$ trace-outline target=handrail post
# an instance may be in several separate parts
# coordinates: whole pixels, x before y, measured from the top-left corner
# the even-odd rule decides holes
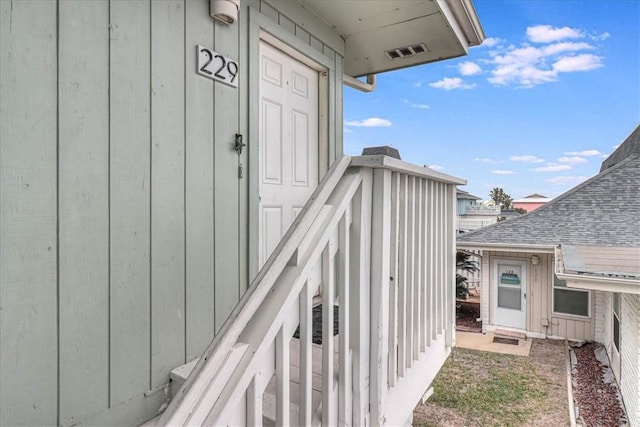
[[[385,409],[384,404],[388,386],[387,381],[387,375],[389,304],[389,277],[391,234],[391,171],[387,169],[376,169],[373,174],[373,187],[371,237],[371,317],[370,386],[371,426],[385,425],[384,413]]]

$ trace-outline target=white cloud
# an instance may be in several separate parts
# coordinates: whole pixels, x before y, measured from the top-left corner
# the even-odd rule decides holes
[[[458,64],[458,69],[461,75],[465,76],[469,76],[481,73],[482,71],[481,67],[477,64],[471,61],[467,61],[462,63]]]
[[[431,107],[427,104],[418,104],[412,103],[405,99],[403,102],[405,104],[412,108],[421,109],[428,109]]]
[[[581,183],[588,178],[584,176],[559,176],[552,178],[546,179],[545,182],[554,185],[570,185],[574,186]]]
[[[493,170],[491,171],[493,174],[502,175],[510,175],[515,174],[515,172],[511,170]]]
[[[573,169],[570,165],[561,165],[549,164],[549,165],[533,169],[534,172],[555,172]]]
[[[493,37],[489,37],[484,40],[480,46],[483,47],[492,47],[504,42],[504,40],[499,38]]]
[[[475,87],[475,84],[469,84],[465,83],[462,79],[457,77],[451,78],[446,77],[441,80],[436,82],[434,82],[429,84],[430,86],[435,88],[447,90],[462,89],[471,89]]]
[[[526,43],[519,46],[511,45],[489,52],[489,59],[479,61],[493,65],[488,82],[497,85],[518,85],[522,87],[532,87],[536,85],[557,81],[561,73],[581,72],[594,70],[603,66],[603,57],[585,51],[594,51],[597,47],[584,41],[580,42],[572,41],[567,39],[584,37],[583,32],[568,27],[558,28],[547,26],[537,26],[527,28],[527,35],[531,41],[545,43],[541,45],[534,45]]]
[[[611,34],[608,32],[603,32],[605,33],[593,35],[589,35],[589,38],[596,41],[603,41],[609,38],[610,38]]]
[[[438,165],[428,165],[427,167],[431,169],[436,171],[440,171],[446,169],[444,166]]]
[[[527,28],[526,33],[529,40],[536,43],[548,43],[566,39],[572,39],[585,37],[584,36],[583,32],[574,28],[566,27],[559,28],[548,25],[539,25]]]
[[[558,162],[572,164],[572,165],[579,164],[587,163],[589,161],[583,157],[577,156],[572,156],[570,157],[562,157],[558,158]]]
[[[488,158],[475,158],[474,160],[481,163],[486,164],[495,164],[502,163],[504,162]]]
[[[544,159],[538,157],[533,155],[521,155],[517,156],[511,156],[509,159],[512,161],[526,163],[539,163],[544,162]]]
[[[601,156],[604,154],[599,151],[595,149],[590,149],[592,150],[574,151],[570,152],[566,152],[563,154],[570,156],[582,156],[586,157],[595,156]]]
[[[362,120],[358,121],[345,121],[345,125],[349,126],[362,127],[388,127],[392,125],[392,121],[382,118],[373,117]]]
[[[602,61],[603,58],[599,56],[591,54],[582,54],[578,55],[561,58],[553,64],[553,70],[559,72],[576,72],[593,70],[603,66]]]

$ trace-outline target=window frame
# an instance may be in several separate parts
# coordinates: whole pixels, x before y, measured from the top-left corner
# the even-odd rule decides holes
[[[566,281],[559,279],[553,272],[552,279],[552,284],[551,291],[552,297],[552,314],[555,316],[561,316],[579,319],[590,319],[592,314],[591,306],[592,304],[592,295],[591,291],[587,290],[580,289],[570,288],[566,286]],[[585,293],[587,294],[587,315],[568,313],[556,311],[555,302],[555,289],[559,289],[567,291]],[[555,286],[559,282],[564,283],[564,286]]]
[[[612,324],[611,339],[613,343],[614,347],[618,354],[620,354],[621,338],[621,318],[622,296],[620,293],[613,293],[612,296],[611,308],[612,318]],[[616,321],[618,326],[616,335]]]

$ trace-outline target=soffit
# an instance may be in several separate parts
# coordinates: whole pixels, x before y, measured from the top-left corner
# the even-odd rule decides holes
[[[469,46],[481,44],[484,36],[472,3],[468,0],[397,0],[393,1],[373,0],[345,0],[341,1],[323,0],[300,0],[302,4],[333,28],[345,39],[345,48],[344,73],[353,76],[360,76],[413,66],[465,55]],[[422,44],[427,51],[393,59],[387,57],[386,51]]]

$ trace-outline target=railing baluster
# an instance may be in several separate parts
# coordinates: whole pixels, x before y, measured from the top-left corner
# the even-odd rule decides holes
[[[397,374],[398,334],[397,330],[398,326],[398,254],[399,198],[399,183],[400,177],[399,173],[393,172],[391,180],[391,222],[390,245],[390,273],[389,296],[389,345],[388,378],[389,386],[393,388],[396,384]]]
[[[421,319],[422,315],[421,310],[421,300],[422,294],[421,290],[423,283],[421,272],[422,262],[422,236],[423,232],[422,227],[422,179],[415,177],[415,194],[414,227],[415,231],[414,246],[414,322],[413,345],[413,360],[418,360],[420,355],[421,347],[421,329],[422,331]]]
[[[262,392],[259,387],[257,378],[255,376],[247,389],[246,398],[247,398],[246,405],[246,417],[247,425],[254,426],[258,426],[262,425]]]
[[[322,425],[334,425],[334,419],[336,415],[336,409],[333,404],[334,400],[334,365],[333,361],[334,353],[333,331],[334,325],[334,311],[333,307],[334,301],[334,261],[331,255],[331,243],[329,242],[322,252],[322,362]]]
[[[437,254],[436,247],[436,242],[437,228],[436,224],[437,216],[437,210],[435,209],[436,201],[436,190],[434,181],[430,181],[430,195],[429,199],[430,213],[430,257],[430,270],[429,292],[430,298],[430,338],[434,341],[437,337],[437,294],[436,271]]]
[[[348,211],[340,221],[339,228],[339,245],[337,266],[338,270],[339,302],[339,389],[338,393],[339,397],[338,420],[340,426],[348,426],[352,425],[351,406],[351,367],[349,325],[350,323],[350,303],[349,298],[350,286],[349,277],[350,259],[349,255],[350,247],[350,239],[349,230],[350,220]]]
[[[456,200],[456,186],[452,185],[446,184],[447,191],[445,205],[447,209],[446,219],[447,231],[445,247],[448,248],[446,264],[447,278],[446,282],[447,296],[447,308],[448,312],[446,330],[446,346],[453,347],[455,340],[455,297],[456,293],[455,286],[455,251],[456,231],[454,225],[454,212]]]
[[[308,426],[311,424],[312,410],[312,300],[314,292],[308,280],[303,287],[302,291],[299,298],[300,324],[300,352],[299,375],[300,380],[299,385],[299,422],[301,426]]]
[[[371,392],[371,426],[384,425],[385,403],[386,395],[388,390],[387,379],[388,332],[389,258],[391,206],[391,171],[377,168],[374,172],[374,188],[372,204],[371,250],[371,363],[370,370]]]
[[[415,225],[415,176],[410,176],[408,182],[407,230],[407,259],[406,263],[407,267],[407,302],[405,309],[407,313],[406,332],[406,364],[409,369],[413,366],[414,354],[413,355],[414,339],[415,309],[414,305],[415,297],[415,272],[414,268],[415,260],[415,236],[416,232]]]
[[[421,284],[422,291],[421,298],[421,318],[422,329],[420,338],[421,346],[421,352],[425,352],[427,347],[428,323],[427,324],[428,312],[428,296],[427,255],[428,228],[427,203],[428,203],[427,194],[428,181],[426,179],[422,179],[422,189],[421,196],[422,200],[421,205],[421,222],[422,226],[421,241]]]
[[[400,174],[400,184],[399,199],[400,203],[399,210],[399,241],[398,280],[398,306],[402,308],[399,312],[398,327],[398,377],[404,377],[406,370],[406,351],[407,337],[406,333],[407,321],[407,312],[405,308],[407,304],[407,236],[408,176],[405,174]]]
[[[290,423],[290,416],[289,412],[290,402],[290,368],[289,345],[289,338],[286,332],[286,325],[283,323],[276,337],[276,390],[276,426],[288,426]]]
[[[436,278],[437,300],[437,330],[438,334],[441,334],[443,329],[444,305],[443,296],[443,270],[442,266],[443,258],[443,247],[442,212],[439,208],[437,212],[436,255],[437,255],[436,262]],[[442,183],[436,183],[437,191],[437,206],[442,206]]]

